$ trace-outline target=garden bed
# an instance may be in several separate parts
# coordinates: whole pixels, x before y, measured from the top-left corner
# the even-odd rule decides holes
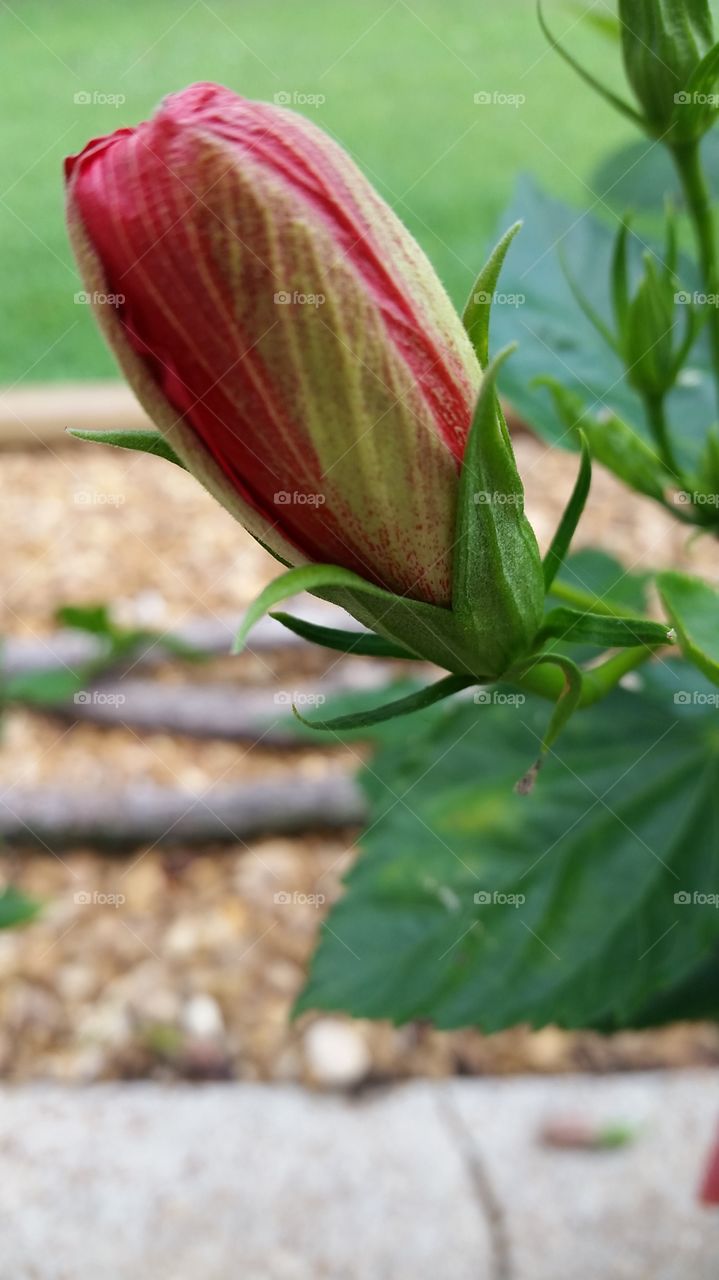
[[[357,1085],[403,1077],[526,1071],[609,1070],[719,1062],[719,1027],[697,1024],[611,1037],[519,1028],[489,1038],[472,1031],[445,1034],[415,1024],[403,1028],[306,1015],[295,1024],[288,1019],[322,920],[354,855],[355,830],[192,849],[141,848],[112,857],[87,849],[3,852],[0,873],[47,904],[34,924],[0,934],[0,1075],[9,1079],[91,1080],[138,1076],[286,1080]],[[111,600],[121,621],[163,630],[202,616],[237,616],[274,572],[274,564],[190,478],[171,466],[135,455],[71,445],[57,451],[9,452],[2,457],[6,514],[0,533],[4,636],[49,637],[56,608],[62,604]],[[313,746],[288,753],[252,745],[68,723],[16,709],[6,717],[0,775],[2,785],[85,787],[99,793],[142,781],[200,790],[218,781],[243,782],[290,775],[316,779],[331,769],[354,770],[364,753],[357,747]],[[636,571],[670,563],[716,576],[714,547],[704,538],[687,547],[684,531],[653,505],[627,493],[598,469],[579,544],[600,544]],[[516,447],[533,522],[545,544],[572,483],[577,461],[522,435]],[[299,681],[321,681],[328,657],[298,649],[219,660],[202,668],[202,679],[290,689]],[[177,664],[158,672],[165,681],[197,680],[197,671]]]

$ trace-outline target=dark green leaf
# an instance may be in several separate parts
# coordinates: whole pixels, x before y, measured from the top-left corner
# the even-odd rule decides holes
[[[605,701],[573,717],[531,796],[519,798],[511,790],[546,722],[546,704],[537,700],[481,706],[460,702],[439,709],[408,742],[396,739],[376,756],[362,779],[372,811],[360,858],[348,878],[346,895],[331,912],[299,1008],[341,1009],[360,1017],[407,1020],[427,1017],[440,1027],[477,1026],[490,1032],[521,1023],[609,1029],[631,1025],[657,994],[683,982],[719,944],[719,752],[716,707],[700,702],[709,687],[685,664],[656,664],[644,673],[644,693],[616,692]]]
[[[11,886],[0,892],[0,928],[7,928],[28,922],[36,915],[40,908],[40,904],[32,900]]]

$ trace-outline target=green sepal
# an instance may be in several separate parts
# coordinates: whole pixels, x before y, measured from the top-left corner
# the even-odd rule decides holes
[[[542,617],[544,598],[544,579],[536,537],[524,513],[524,492],[495,388],[498,370],[513,348],[502,351],[485,371],[467,443],[460,477],[455,532],[452,597],[452,610],[475,657],[474,670],[492,679],[500,678],[509,666],[529,650]]]
[[[68,434],[77,439],[108,445],[119,448],[149,453],[169,461],[186,470],[185,465],[169,444],[165,436],[158,432],[151,430],[99,431],[78,429],[69,429]]]
[[[455,675],[448,675],[431,685],[404,697],[376,708],[339,716],[327,721],[311,721],[302,716],[293,704],[293,713],[300,722],[308,727],[319,731],[338,732],[359,729],[422,710],[455,693],[475,683],[474,678]]]
[[[646,619],[633,617],[621,618],[584,612],[563,606],[550,611],[545,617],[537,639],[538,645],[556,639],[580,643],[589,643],[604,647],[634,647],[642,645],[652,647],[674,643],[676,638],[672,629],[663,624]]]
[[[575,531],[584,509],[590,489],[592,472],[591,459],[588,442],[583,431],[579,428],[578,433],[581,445],[581,456],[578,476],[572,493],[543,562],[543,570],[545,593],[549,590],[569,550]]]
[[[686,95],[691,101],[675,105],[673,120],[672,141],[679,139],[683,142],[696,141],[713,126],[719,113],[719,105],[716,100],[717,83],[719,79],[719,44],[715,44],[707,53],[695,69],[684,87]],[[700,101],[703,98],[715,98],[713,102]]]
[[[657,584],[662,603],[677,633],[680,645],[686,657],[714,684],[719,685],[719,592],[700,579],[675,571],[666,571],[657,575]]]
[[[590,416],[578,394],[565,388],[554,378],[544,376],[534,380],[532,384],[546,386],[552,396],[556,412],[567,429],[579,438],[580,427],[586,437],[594,460],[607,468],[633,489],[650,497],[664,505],[666,491],[674,481],[653,449],[625,423],[614,414],[609,414],[600,421]]]
[[[450,610],[394,594],[339,566],[311,564],[290,569],[275,579],[261,592],[246,613],[233,647],[233,652],[240,653],[250,629],[262,616],[282,601],[302,591],[307,591],[344,609],[373,632],[403,649],[403,655],[426,659],[447,670],[484,679],[488,673],[476,667],[464,633]]]
[[[540,665],[546,664],[559,667],[564,677],[564,685],[558,697],[541,741],[539,758],[516,784],[514,789],[520,794],[528,794],[532,790],[540,768],[547,753],[552,747],[580,703],[583,690],[583,676],[580,668],[569,658],[560,654],[539,655],[510,673],[520,677]]]
[[[509,246],[522,225],[521,221],[517,221],[507,230],[493,250],[477,278],[463,313],[463,324],[473,346],[482,369],[486,367],[489,361],[489,336],[491,307],[497,284]]]
[[[565,254],[559,249],[558,258],[562,272],[574,299],[580,309],[611,350],[620,355],[620,345],[617,339],[608,326],[590,302],[579,286],[570,270]]]
[[[644,118],[630,104],[607,88],[593,75],[582,66],[556,39],[547,25],[543,13],[542,0],[537,0],[537,13],[540,26],[549,43],[570,67],[593,89],[597,92],[611,105],[623,115],[641,128],[645,127]]]
[[[416,655],[400,645],[394,644],[383,637],[370,632],[362,633],[327,627],[281,612],[271,612],[269,616],[297,635],[317,645],[341,652],[357,655],[410,660],[415,659]]]

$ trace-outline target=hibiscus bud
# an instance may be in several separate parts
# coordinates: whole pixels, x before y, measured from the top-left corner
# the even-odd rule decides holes
[[[700,137],[712,123],[716,115],[716,80],[715,59],[707,58],[714,46],[713,22],[708,0],[640,0],[619,0],[619,13],[623,56],[626,74],[642,110],[645,126],[651,134],[662,138],[670,131],[669,143]]]
[[[459,318],[423,251],[340,146],[303,117],[280,107],[242,99],[223,87],[200,83],[168,98],[150,121],[93,142],[67,163],[69,232],[90,295],[114,300],[94,306],[99,322],[137,396],[181,460],[258,539],[286,564],[328,563],[352,570],[370,583],[411,599],[448,607],[452,597],[453,546],[459,471],[481,379],[479,364]]]

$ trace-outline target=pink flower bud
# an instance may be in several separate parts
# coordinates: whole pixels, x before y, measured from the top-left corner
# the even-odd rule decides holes
[[[449,606],[458,475],[482,371],[449,299],[422,250],[341,147],[305,118],[277,106],[244,100],[223,87],[199,83],[167,99],[150,121],[92,142],[66,165],[70,235],[102,328],[139,399],[182,460],[253,534],[287,564],[318,562],[341,565],[394,592]]]

